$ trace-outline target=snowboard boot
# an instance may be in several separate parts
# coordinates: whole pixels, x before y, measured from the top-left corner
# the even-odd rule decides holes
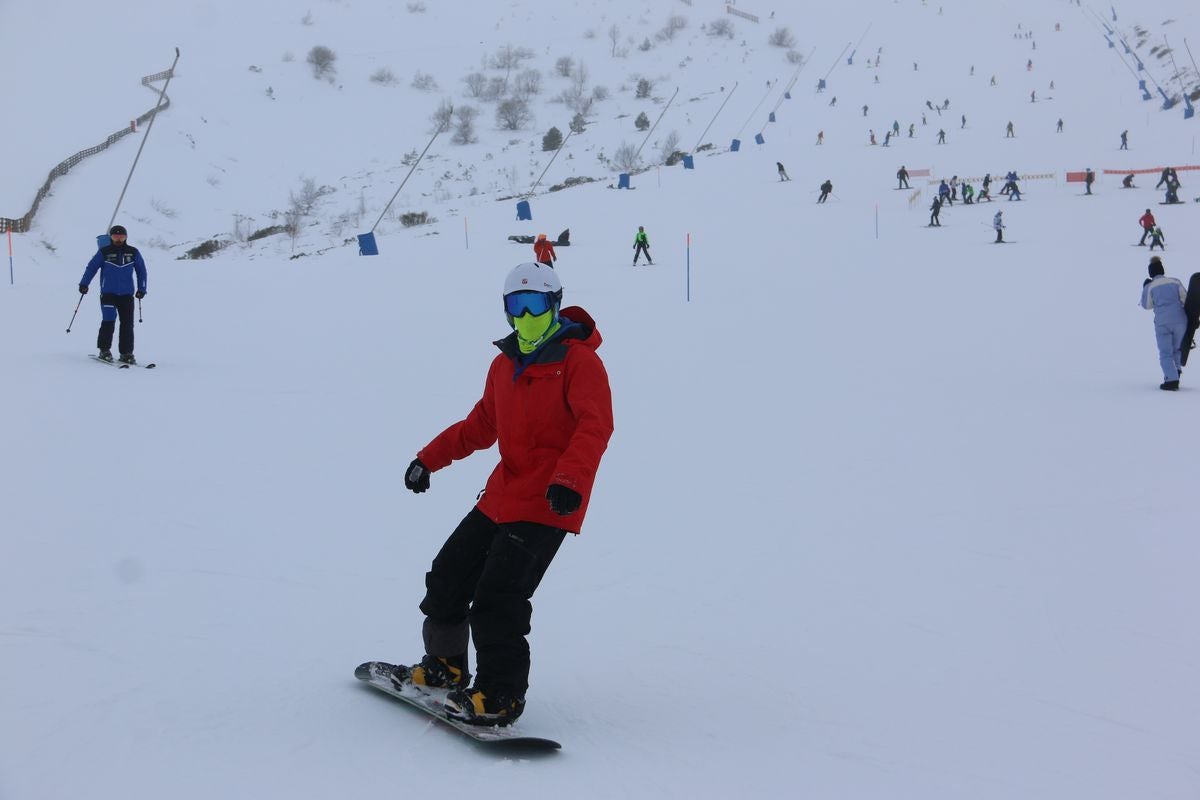
[[[1166,381],[1159,386],[1160,390],[1173,391],[1178,391],[1179,387],[1179,380],[1172,380],[1170,381]]]
[[[134,365],[137,363],[132,353],[123,353],[119,355],[118,361],[125,364]],[[111,361],[111,353],[109,359]]]
[[[397,684],[407,684],[425,689],[460,689],[468,687],[471,677],[466,668],[466,656],[446,657],[437,657],[426,654],[420,663],[411,667],[399,665],[394,668],[392,678]]]
[[[110,350],[100,350],[98,357],[101,360],[109,362],[114,361],[113,356]]]
[[[444,708],[448,717],[473,725],[488,726],[508,726],[522,714],[525,704],[524,698],[509,695],[502,692],[486,692],[476,687],[458,689],[449,693],[444,702]]]

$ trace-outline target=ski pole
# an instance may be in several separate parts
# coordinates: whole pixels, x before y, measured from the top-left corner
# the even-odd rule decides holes
[[[81,305],[83,299],[85,295],[81,294],[80,295],[79,301],[76,306],[70,322],[65,332],[70,333],[73,325],[74,320]]]
[[[143,322],[142,315],[142,311],[141,298],[138,298],[137,303],[138,301],[138,322],[141,323]]]

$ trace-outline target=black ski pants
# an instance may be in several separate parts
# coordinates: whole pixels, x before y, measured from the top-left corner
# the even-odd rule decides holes
[[[652,259],[649,253],[647,244],[638,243],[635,247],[635,252],[633,262],[636,266],[636,264],[640,255],[644,254],[647,262],[652,263]]]
[[[120,354],[132,354],[134,350],[134,295],[101,294],[102,320],[98,334],[97,345],[100,350],[111,350],[114,333],[118,316],[120,321],[119,338],[118,342]]]
[[[528,687],[530,652],[526,637],[531,630],[532,596],[563,541],[566,531],[535,523],[517,522],[498,525],[474,507],[444,543],[426,576],[426,594],[419,608],[426,616],[423,632],[427,654],[438,656],[466,655],[469,635],[474,641],[476,652],[476,685],[485,691],[523,698]]]

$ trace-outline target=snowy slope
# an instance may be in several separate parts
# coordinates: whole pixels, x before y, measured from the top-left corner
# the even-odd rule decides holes
[[[22,215],[48,167],[154,103],[137,81],[183,52],[169,110],[156,122],[121,215],[151,266],[137,353],[161,369],[123,372],[88,363],[98,313],[91,294],[67,336],[76,283],[138,147],[133,137],[61,178],[31,233],[14,237],[16,285],[0,287],[0,331],[12,355],[2,397],[0,622],[0,798],[327,797],[384,792],[606,797],[1185,798],[1198,792],[1195,600],[1191,452],[1195,389],[1161,393],[1150,315],[1136,306],[1148,252],[1135,248],[1141,211],[1153,207],[1168,238],[1167,272],[1186,278],[1195,268],[1197,204],[1160,208],[1161,194],[1104,176],[1089,199],[1064,171],[1194,164],[1195,121],[1142,100],[1085,9],[1068,4],[856,3],[738,22],[734,40],[710,41],[698,27],[722,16],[721,4],[527,3],[495,9],[427,2],[427,12],[349,0],[279,13],[259,4],[195,3],[175,10],[137,1],[77,11],[66,28],[31,6],[6,9],[0,59],[38,78],[13,88],[9,106],[39,113],[6,128],[20,152],[0,189],[6,216]],[[472,406],[504,323],[498,297],[503,274],[530,252],[505,236],[571,227],[573,244],[559,252],[567,298],[597,318],[614,392],[616,426],[583,535],[566,543],[535,598],[532,686],[522,728],[565,743],[554,758],[495,758],[358,685],[350,673],[362,659],[417,659],[423,572],[495,463],[487,452],[436,474],[428,495],[405,493],[401,473],[417,448]],[[428,114],[444,95],[463,103],[459,78],[505,42],[533,47],[548,88],[522,134],[495,132],[485,110],[478,145],[438,143],[396,203],[439,218],[428,227],[379,226],[380,258],[360,258],[345,240],[370,227],[406,172],[401,157],[429,140]],[[541,172],[544,129],[570,119],[549,97],[555,59],[581,57],[612,96],[549,172],[548,184],[577,173],[606,181],[532,198],[534,223],[516,223],[504,171]],[[621,193],[595,153],[637,140],[631,117],[662,106],[632,97],[637,74],[692,99],[662,121],[690,148],[735,80],[740,84],[691,171],[652,168]],[[1057,177],[1025,182],[1025,201],[944,210],[942,230],[925,228],[929,198],[891,190],[899,164],[968,177],[1011,170]],[[295,243],[281,235],[200,261],[176,260],[187,246],[232,232],[235,213],[269,225],[304,176],[334,188]],[[1150,2],[1116,12],[1179,46],[1198,18],[1184,2]],[[764,40],[774,24],[787,24],[812,60],[771,126],[764,119],[793,68]],[[673,12],[691,20],[675,42],[613,59],[604,33],[612,23],[650,37]],[[314,43],[339,52],[340,88],[313,80],[302,59]],[[650,232],[656,266],[629,268],[636,225]],[[919,131],[886,149],[865,144],[894,120]],[[870,23],[852,67],[840,59],[823,94],[812,88]],[[100,55],[137,19],[134,56]],[[990,245],[993,210],[1004,210],[1012,245]],[[434,74],[444,93],[407,87],[416,69]],[[377,87],[367,77],[390,65],[401,85]],[[817,207],[815,187],[829,177],[836,196]],[[367,214],[337,226],[364,196]],[[952,101],[940,119],[924,102]],[[741,127],[742,152],[724,152]]]

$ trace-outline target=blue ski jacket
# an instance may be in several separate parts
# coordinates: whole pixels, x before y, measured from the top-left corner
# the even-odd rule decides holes
[[[131,295],[137,291],[146,292],[147,278],[145,263],[139,251],[128,244],[111,244],[98,250],[88,264],[80,281],[80,286],[89,286],[97,271],[100,272],[100,294]],[[136,287],[134,278],[136,272]]]

